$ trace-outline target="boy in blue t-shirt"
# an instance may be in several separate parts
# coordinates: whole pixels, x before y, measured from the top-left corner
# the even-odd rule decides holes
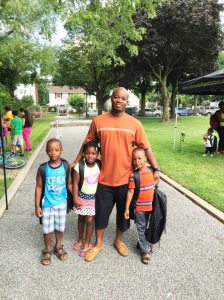
[[[68,256],[67,252],[63,250],[62,242],[63,234],[65,227],[67,208],[67,188],[72,193],[72,184],[70,172],[69,173],[68,186],[66,186],[66,171],[63,163],[61,159],[62,145],[60,140],[53,138],[48,141],[46,147],[46,152],[50,159],[46,164],[45,183],[43,183],[40,168],[38,169],[37,174],[35,196],[35,213],[37,217],[42,218],[44,242],[45,244],[45,249],[41,258],[41,262],[44,266],[51,264],[51,255],[52,253],[51,248],[52,232],[55,232],[56,243],[54,249],[54,254],[61,260],[66,260]]]

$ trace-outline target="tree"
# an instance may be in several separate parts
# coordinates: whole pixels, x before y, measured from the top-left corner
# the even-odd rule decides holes
[[[217,0],[210,1],[196,0],[177,0],[170,3],[172,4],[164,3],[156,9],[156,17],[150,21],[147,15],[140,12],[136,15],[136,25],[140,27],[144,27],[146,31],[142,41],[138,42],[139,48],[139,55],[145,63],[149,67],[160,84],[161,92],[163,96],[163,114],[162,121],[169,121],[169,111],[170,97],[168,87],[169,77],[172,73],[177,72],[175,76],[177,79],[181,78],[180,74],[189,73],[187,74],[199,73],[203,70],[211,71],[217,59],[219,49],[220,49],[222,36],[221,31],[219,15],[221,8]]]
[[[108,99],[111,90],[117,83],[119,78],[115,77],[115,67],[124,63],[121,57],[117,54],[116,49],[122,45],[125,46],[132,55],[137,55],[137,46],[129,41],[139,41],[144,31],[141,27],[135,28],[132,16],[140,5],[144,5],[147,10],[149,15],[153,15],[155,6],[162,1],[132,0],[134,1],[118,0],[108,1],[92,0],[85,4],[83,8],[71,13],[68,18],[65,26],[70,39],[66,41],[65,48],[60,57],[59,61],[60,65],[59,76],[55,76],[55,81],[73,86],[81,86],[86,89],[88,93],[96,95],[98,105],[99,113],[102,112],[104,102]]]
[[[79,113],[82,113],[84,110],[85,103],[85,99],[84,96],[76,94],[73,94],[69,96],[69,104],[73,107],[71,108],[77,109],[75,110]]]
[[[4,84],[9,90],[12,96],[16,85],[19,81],[23,81],[23,83],[27,83],[31,81],[31,74],[39,69],[42,69],[48,46],[46,46],[46,42],[51,36],[55,29],[55,23],[58,9],[61,1],[54,0],[50,1],[46,0],[28,0],[18,1],[8,0],[6,1],[0,1],[0,17],[1,21],[0,38],[0,83]],[[45,52],[41,59],[40,53]]]

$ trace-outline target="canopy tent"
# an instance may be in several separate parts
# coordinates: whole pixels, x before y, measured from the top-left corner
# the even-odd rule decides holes
[[[181,94],[202,95],[224,95],[224,68],[222,68],[218,70],[209,74],[188,81],[180,82],[178,85],[178,93]]]
[[[176,118],[174,134],[174,142],[173,147],[175,151],[176,145],[176,139],[177,117],[177,113],[179,102],[179,94],[200,95],[224,95],[224,68],[221,68],[221,69],[203,76],[187,81],[181,82],[179,82],[178,87],[177,103],[176,108]]]

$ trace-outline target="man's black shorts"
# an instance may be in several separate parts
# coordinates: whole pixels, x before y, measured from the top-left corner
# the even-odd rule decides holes
[[[128,184],[122,185],[123,186],[113,187],[109,186],[98,183],[96,194],[96,204],[95,227],[97,229],[104,229],[107,227],[110,215],[113,209],[115,203],[116,203],[117,213],[116,220],[116,224],[119,229],[123,232],[130,228],[130,220],[126,220],[124,217],[124,214],[126,202],[126,197],[128,189]]]

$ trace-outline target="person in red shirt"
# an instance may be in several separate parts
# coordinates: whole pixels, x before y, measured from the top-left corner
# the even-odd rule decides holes
[[[130,226],[130,221],[125,219],[124,215],[126,196],[128,189],[128,183],[132,168],[132,151],[136,145],[144,149],[146,154],[147,159],[155,171],[154,174],[155,181],[159,181],[159,172],[155,158],[141,123],[135,118],[125,113],[125,109],[128,103],[128,92],[124,87],[119,87],[114,89],[111,99],[112,107],[111,112],[94,117],[90,126],[89,131],[83,143],[94,140],[100,143],[102,168],[100,173],[98,185],[96,193],[96,208],[95,223],[96,241],[94,247],[86,254],[85,261],[93,261],[103,249],[103,239],[105,230],[108,224],[109,218],[115,204],[117,209],[116,223],[117,227],[114,243],[115,249],[123,256],[128,256],[128,248],[123,242],[123,234]],[[82,146],[80,151],[73,163],[71,163],[71,167],[75,166],[78,161],[82,158]]]
[[[144,264],[148,264],[150,259],[150,255],[151,249],[150,245],[146,239],[145,233],[147,226],[150,214],[152,210],[152,204],[154,193],[155,186],[155,182],[153,174],[153,169],[149,168],[146,163],[147,160],[144,149],[136,148],[133,152],[133,167],[139,171],[140,187],[138,198],[135,203],[135,222],[137,230],[138,236],[138,242],[140,247],[141,253],[141,259]],[[129,179],[129,187],[126,199],[126,206],[124,215],[125,219],[129,219],[129,209],[134,193],[135,187],[136,189],[133,172]]]

